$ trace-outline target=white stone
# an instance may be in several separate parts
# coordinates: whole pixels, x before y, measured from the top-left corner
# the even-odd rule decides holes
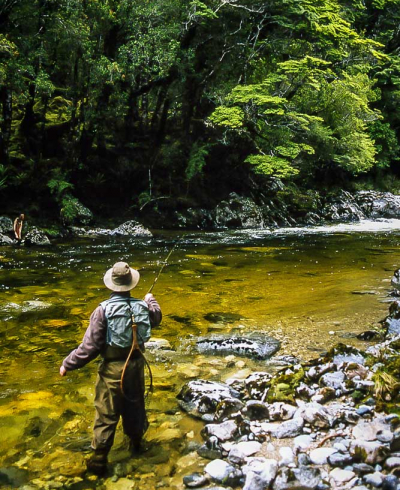
[[[207,435],[212,436],[210,435],[214,435],[221,441],[227,441],[232,438],[237,428],[236,422],[232,420],[228,420],[219,424],[207,424],[204,429]]]
[[[256,441],[247,441],[245,442],[239,442],[238,444],[234,444],[231,449],[228,457],[231,462],[235,463],[239,463],[247,457],[251,456],[256,453],[261,449],[261,444]]]
[[[293,451],[291,447],[280,447],[279,450],[280,459],[279,460],[279,466],[288,466],[294,463],[294,456]]]
[[[247,465],[243,466],[242,469],[243,472],[246,476],[246,483],[244,489],[253,490],[253,487],[250,486],[250,482],[264,484],[259,488],[268,488],[277,475],[278,469],[278,464],[276,460],[263,458],[249,458]],[[255,479],[254,475],[259,476]],[[254,490],[257,488],[259,487],[255,487]]]
[[[227,462],[220,459],[216,459],[206,465],[205,472],[212,478],[220,482],[224,480],[234,468],[229,464]]]
[[[377,471],[376,472],[369,474],[365,475],[363,478],[364,483],[371,485],[374,487],[378,487],[382,486],[383,481],[385,477],[382,473],[381,473]]]
[[[349,470],[345,470],[338,468],[336,468],[331,471],[329,475],[331,479],[333,479],[336,484],[341,484],[346,483],[353,479],[356,476],[354,472]]]
[[[311,451],[310,450],[309,456],[312,463],[318,465],[322,465],[327,463],[328,457],[337,452],[336,449],[332,448],[318,448]]]
[[[313,442],[313,440],[311,436],[306,434],[304,434],[295,438],[293,442],[294,442],[294,450],[297,451],[300,449],[306,449],[310,447]]]
[[[396,456],[391,456],[393,457],[390,457],[386,460],[385,465],[387,468],[392,469],[398,467],[400,467],[400,457]]]

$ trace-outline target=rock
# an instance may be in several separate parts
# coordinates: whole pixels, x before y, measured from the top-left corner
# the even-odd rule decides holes
[[[322,388],[316,391],[316,392],[311,398],[312,401],[317,403],[324,404],[331,400],[333,400],[336,396],[336,391],[335,389],[331,387],[326,386]],[[337,374],[335,373],[330,373],[333,374]]]
[[[205,468],[205,472],[214,480],[221,482],[225,480],[229,477],[230,473],[236,469],[225,461],[220,459],[217,459],[207,464]]]
[[[179,404],[183,409],[192,415],[206,421],[210,421],[213,419],[215,410],[220,402],[226,399],[239,398],[240,394],[235,390],[231,388],[226,384],[203,380],[193,380],[184,385],[177,396]]]
[[[298,436],[294,439],[293,444],[294,442],[294,449],[295,451],[307,449],[311,446],[313,442],[313,438],[309,435],[304,434],[299,436]]]
[[[386,328],[388,335],[395,335],[400,334],[400,300],[395,300],[397,301],[392,302],[389,308],[389,315],[383,320],[382,324],[384,328]]]
[[[397,476],[393,475],[387,475],[383,482],[382,486],[382,490],[397,490],[398,488],[399,480]]]
[[[121,236],[142,237],[152,237],[153,235],[150,230],[146,229],[143,225],[133,219],[122,224],[116,228],[111,231],[111,235]]]
[[[309,456],[311,463],[318,465],[322,465],[327,463],[328,459],[328,457],[332,455],[337,452],[336,449],[332,448],[318,448],[311,451],[310,450]]]
[[[372,466],[365,463],[355,463],[354,465],[353,463],[353,468],[354,472],[358,475],[362,475],[374,472],[374,468]]]
[[[61,220],[64,226],[82,225],[85,226],[91,224],[93,220],[93,213],[86,207],[80,203],[78,199],[72,197],[72,196],[64,201],[64,207],[61,209],[60,214]]]
[[[302,382],[301,382],[299,386],[295,390],[298,396],[303,399],[309,401],[316,392],[316,390],[310,387],[306,384]]]
[[[278,367],[283,366],[292,366],[300,364],[300,360],[297,358],[291,355],[281,355],[279,356],[275,356],[268,360],[267,364],[270,366],[274,366]]]
[[[376,418],[369,421],[361,420],[357,423],[357,425],[353,428],[352,433],[354,439],[366,441],[373,441],[380,440],[380,442],[389,442],[393,439],[393,435],[390,429],[390,425],[385,422],[384,417]]]
[[[182,211],[175,211],[176,222],[177,222],[179,228],[192,229],[203,229],[211,227],[213,217],[211,213],[205,209],[197,208],[189,208]]]
[[[320,469],[313,467],[303,466],[295,469],[281,467],[272,487],[275,490],[295,490],[299,489],[304,490],[316,490],[318,487],[322,479]]]
[[[328,459],[329,464],[332,466],[344,467],[351,464],[353,460],[353,458],[349,455],[351,454],[344,454],[337,452],[329,456]]]
[[[253,455],[258,452],[261,448],[261,443],[254,441],[250,441],[246,442],[239,442],[238,444],[234,444],[231,449],[229,453],[228,459],[233,463],[238,464],[242,462],[246,458]]]
[[[145,344],[146,351],[147,350],[153,351],[168,350],[172,350],[172,347],[168,340],[160,338],[155,338],[151,337]]]
[[[360,340],[369,341],[374,340],[378,340],[382,338],[382,336],[379,331],[373,330],[368,330],[356,335],[358,336],[355,337]]]
[[[243,402],[237,399],[229,398],[231,399],[226,399],[221,401],[217,406],[214,417],[214,422],[221,422],[225,420],[231,418],[235,418],[231,416],[236,414],[243,410],[245,406]]]
[[[394,272],[394,274],[391,280],[391,284],[396,290],[400,290],[400,269],[396,269]],[[3,232],[6,230],[1,230],[1,222],[0,225],[0,231],[4,231]]]
[[[388,447],[383,444],[379,442],[373,441],[356,440],[352,440],[350,446],[350,453],[354,458],[362,461],[368,464],[375,464],[384,461],[389,451]]]
[[[400,457],[396,456],[398,457],[389,457],[385,462],[385,467],[391,470],[391,469],[395,468],[400,467]]]
[[[30,246],[45,246],[50,245],[50,241],[46,235],[40,230],[36,228],[31,228],[29,232],[26,235],[24,241],[25,245]]]
[[[262,360],[270,357],[280,349],[280,342],[272,337],[255,333],[256,334],[251,334],[247,337],[235,336],[231,334],[216,334],[210,337],[199,339],[196,344],[198,351],[202,353],[225,355],[233,354]]]
[[[269,405],[269,415],[270,419],[275,421],[286,420],[292,419],[297,410],[297,408],[289,404],[281,402],[276,402]]]
[[[375,472],[371,474],[364,475],[363,480],[364,484],[370,485],[376,488],[381,487],[384,479],[384,475],[379,472]]]
[[[269,409],[268,404],[254,400],[249,400],[246,404],[245,408],[241,411],[243,415],[250,420],[263,420],[269,418]]]
[[[244,382],[247,393],[251,399],[255,399],[259,400],[265,398],[266,391],[269,389],[270,383],[272,376],[270,373],[260,372],[255,372],[246,378]]]
[[[238,431],[238,426],[234,420],[228,420],[219,424],[208,424],[203,428],[202,433],[206,436],[213,436],[217,437],[221,441],[227,441],[233,438],[234,434]]]
[[[365,415],[369,415],[373,413],[373,412],[372,408],[365,405],[360,405],[356,411],[356,413],[360,416],[364,417]]]
[[[219,443],[218,438],[216,443],[213,442],[212,438],[208,439],[206,443],[199,448],[198,448],[197,452],[199,456],[203,457],[203,458],[212,460],[219,459],[222,457],[222,450],[218,443]]]
[[[369,191],[360,191],[354,194],[354,199],[364,214],[370,218],[396,218],[400,217],[400,197],[389,192]]]
[[[279,450],[280,457],[279,462],[279,466],[288,466],[293,464],[295,460],[295,456],[291,447],[284,446],[286,447],[280,447]]]
[[[217,228],[264,228],[265,225],[262,213],[259,207],[249,198],[240,196],[235,193],[231,193],[227,200],[220,202],[216,207],[213,213],[214,214],[215,226]]]
[[[209,480],[206,475],[205,475],[201,473],[194,473],[190,475],[188,475],[183,477],[183,482],[186,487],[191,488],[196,488],[201,487],[208,483],[210,481]]]
[[[328,373],[324,374],[320,379],[320,383],[325,386],[328,387],[332,388],[334,390],[340,389],[341,388],[345,378],[345,374],[341,371],[336,371],[338,372]]]
[[[333,363],[328,363],[324,364],[321,364],[316,366],[312,366],[308,371],[306,374],[306,377],[311,380],[314,381],[318,380],[320,377],[326,373],[337,370],[336,369],[336,365]]]
[[[365,215],[362,209],[357,203],[349,192],[345,191],[341,191],[338,195],[329,199],[321,211],[324,218],[330,221],[337,222],[359,221],[365,218]]]
[[[17,243],[16,240],[14,240],[6,235],[2,233],[0,233],[0,245],[11,245]]]
[[[348,352],[342,353],[336,353],[333,358],[332,362],[337,366],[339,366],[345,363],[348,364],[357,364],[364,365],[365,363],[365,359],[361,352],[356,349],[352,348],[348,348]]]
[[[0,219],[0,232],[1,234],[12,233],[13,231],[13,222],[10,218],[3,216],[1,216]]]
[[[246,476],[245,484],[242,490],[263,490],[269,487],[277,475],[278,465],[276,461],[272,459],[258,458],[249,458],[248,463],[243,468],[243,472]]]
[[[346,483],[353,479],[356,475],[353,471],[343,469],[335,468],[329,474],[330,480],[333,480],[335,484],[339,485],[342,484]]]
[[[284,438],[290,438],[295,437],[301,434],[304,423],[303,418],[299,417],[294,417],[293,419],[285,421],[281,423],[261,423],[260,425],[262,430],[266,433],[270,433],[274,437],[279,439]]]
[[[325,407],[315,402],[305,403],[305,404],[299,408],[296,414],[297,416],[302,418],[311,425],[315,427],[324,428],[329,428],[331,425],[331,416]]]

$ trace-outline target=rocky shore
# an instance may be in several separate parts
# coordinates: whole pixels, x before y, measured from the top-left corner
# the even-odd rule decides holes
[[[273,197],[261,194],[255,198],[240,196],[233,192],[213,209],[192,208],[159,210],[128,220],[115,227],[109,228],[94,226],[96,219],[90,210],[77,201],[73,217],[68,220],[61,214],[59,223],[49,228],[41,228],[28,222],[23,231],[23,245],[32,246],[50,245],[52,239],[115,237],[150,238],[152,234],[149,228],[225,230],[223,229],[271,229],[279,227],[303,226],[345,222],[355,222],[367,219],[387,219],[400,218],[400,197],[389,192],[361,191],[351,194],[345,190],[335,195],[322,198],[316,194],[300,200],[309,202],[289,204],[276,193]],[[17,241],[13,237],[13,223],[10,217],[2,216],[0,220],[0,245],[16,245]],[[284,189],[277,184],[277,191]]]
[[[280,360],[287,365],[274,374],[262,371],[253,373],[245,379],[232,378],[223,383],[200,380],[189,381],[177,396],[182,409],[206,422],[202,432],[205,442],[197,451],[204,460],[204,471],[186,475],[182,481],[187,488],[242,488],[246,490],[276,490],[371,489],[400,490],[400,419],[399,415],[400,387],[400,331],[397,327],[400,316],[400,301],[395,301],[390,308],[390,314],[382,324],[387,336],[385,340],[362,351],[340,343],[326,354],[312,361],[302,363],[289,356],[282,356]],[[397,285],[396,272],[392,284]]]

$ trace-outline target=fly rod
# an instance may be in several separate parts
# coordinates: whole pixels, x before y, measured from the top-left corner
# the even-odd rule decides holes
[[[160,269],[154,281],[147,294],[151,293],[157,282],[159,278],[162,273],[165,266],[167,265],[168,261],[174,250],[177,247],[178,243],[187,235],[182,235],[175,243],[169,252]]]

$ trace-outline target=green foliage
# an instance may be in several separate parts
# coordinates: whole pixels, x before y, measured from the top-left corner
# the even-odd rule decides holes
[[[243,127],[244,118],[244,114],[242,110],[238,107],[232,107],[220,106],[213,112],[209,119],[211,123],[233,129],[237,129]]]
[[[275,176],[281,178],[287,178],[294,175],[298,174],[299,170],[293,167],[289,164],[288,160],[274,156],[266,155],[249,155],[245,161],[249,163],[255,167],[255,172],[261,174],[269,176]]]
[[[193,146],[190,153],[187,166],[185,172],[186,178],[189,182],[195,177],[201,174],[203,168],[206,164],[206,158],[209,152],[209,147],[205,144],[200,144],[196,142]]]

